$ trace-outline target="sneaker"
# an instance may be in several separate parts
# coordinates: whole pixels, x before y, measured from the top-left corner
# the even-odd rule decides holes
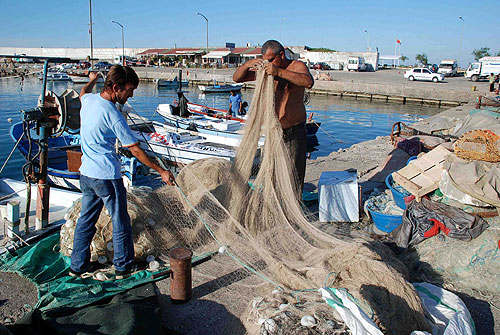
[[[133,262],[128,269],[121,271],[119,270],[115,270],[115,278],[118,279],[122,279],[127,278],[134,274],[144,270],[148,267],[148,263],[146,262]]]
[[[77,278],[81,278],[84,273],[91,273],[103,268],[104,266],[101,264],[97,262],[91,262],[89,267],[87,271],[82,272],[74,271],[74,270],[70,268],[69,275],[69,276]]]

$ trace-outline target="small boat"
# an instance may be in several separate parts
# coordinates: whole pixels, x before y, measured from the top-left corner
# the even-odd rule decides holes
[[[207,116],[219,119],[231,120],[236,121],[243,123],[246,121],[247,115],[239,117],[228,116],[226,110],[215,108],[188,102],[188,111],[196,115],[200,115]],[[307,138],[315,136],[322,122],[317,122],[313,119],[314,113],[310,113],[307,119],[306,124],[306,134]]]
[[[176,78],[172,80],[158,79],[155,80],[156,82],[157,87],[172,87],[174,88],[179,86],[179,82],[177,78],[176,76]],[[182,86],[187,86],[188,84],[188,80],[182,80]]]
[[[79,169],[81,162],[81,151],[79,130],[80,124],[79,111],[81,106],[78,93],[72,89],[68,89],[59,96],[50,91],[46,91],[46,107],[55,109],[59,115],[68,115],[65,117],[59,117],[59,122],[62,128],[67,129],[56,136],[52,136],[48,138],[48,155],[47,178],[49,184],[71,190],[80,190],[80,176]],[[40,137],[34,124],[25,122],[20,122],[11,126],[10,131],[10,136],[14,142],[18,142],[17,148],[29,163],[38,167],[40,147],[38,141]],[[140,174],[147,174],[141,163],[135,158],[130,158],[121,155],[122,174],[125,185],[136,185],[140,179],[140,183],[146,183],[143,178],[138,178]],[[41,96],[38,100],[40,106],[41,102]],[[57,128],[56,133],[63,129]]]
[[[85,73],[69,73],[69,75],[74,84],[85,84],[89,82],[89,75]],[[104,83],[104,79],[105,78],[102,77],[98,78],[97,83]]]
[[[239,84],[221,85],[216,85],[215,83],[212,85],[199,85],[198,87],[202,93],[226,93],[232,91],[238,91],[242,89],[243,84]]]
[[[173,164],[181,166],[188,164],[198,159],[211,158],[220,158],[232,161],[236,155],[236,151],[233,147],[221,144],[208,142],[207,140],[200,136],[193,135],[188,132],[174,132],[169,128],[162,125],[156,122],[152,122],[146,128],[142,127],[139,128],[131,127],[140,143],[141,148],[147,152],[152,153]]]
[[[235,147],[240,145],[242,137],[242,123],[238,121],[218,118],[197,114],[193,114],[187,117],[183,117],[176,115],[174,115],[172,105],[168,104],[159,104],[156,110],[157,113],[164,118],[164,125],[173,129],[181,129],[184,131],[188,131],[192,134],[196,134],[205,138],[211,142],[223,144]],[[260,144],[263,145],[263,138],[262,140]]]
[[[71,79],[67,73],[63,72],[48,72],[47,75],[47,81],[71,81]],[[38,79],[43,80],[43,76],[41,74]]]

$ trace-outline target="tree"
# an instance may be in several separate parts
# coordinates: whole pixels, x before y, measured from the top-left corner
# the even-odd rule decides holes
[[[475,58],[476,61],[483,57],[490,56],[490,48],[486,47],[483,47],[479,49],[474,49],[472,53],[472,54]]]
[[[309,48],[306,50],[313,52],[335,52],[337,51],[332,49],[321,47],[317,48]]]
[[[401,54],[400,59],[403,63],[408,60],[408,57],[403,55],[402,56]]]
[[[415,58],[415,59],[423,65],[427,65],[428,63],[428,59],[426,54],[424,53],[420,54],[417,54]]]

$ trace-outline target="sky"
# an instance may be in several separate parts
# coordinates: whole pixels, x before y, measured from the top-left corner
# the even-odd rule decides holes
[[[269,1],[229,1],[211,0],[165,1],[93,0],[93,33],[94,47],[122,47],[121,28],[110,20],[119,21],[125,28],[125,47],[144,48],[201,47],[206,46],[206,20],[196,12],[204,14],[209,19],[209,47],[224,47],[226,42],[232,42],[239,46],[263,44],[267,39],[276,39],[288,46],[324,47],[340,51],[364,51],[378,48],[380,55],[395,55],[396,39],[402,41],[397,53],[409,57],[407,64],[414,64],[416,54],[425,53],[431,63],[438,63],[445,58],[459,59],[462,67],[473,61],[472,50],[488,46],[495,55],[500,51],[500,20],[498,16],[499,0],[413,1],[409,0],[383,1],[360,0],[356,1],[321,0],[317,1],[273,0]],[[0,23],[0,47],[88,47],[90,43],[89,32],[89,0],[0,0],[0,9],[2,16]]]

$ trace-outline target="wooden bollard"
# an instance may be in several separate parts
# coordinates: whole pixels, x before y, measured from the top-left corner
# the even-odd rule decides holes
[[[170,282],[171,290],[171,300],[173,304],[180,304],[188,302],[192,296],[192,288],[191,265],[192,251],[186,248],[179,247],[170,251],[169,255],[171,271],[170,275],[171,283]]]

